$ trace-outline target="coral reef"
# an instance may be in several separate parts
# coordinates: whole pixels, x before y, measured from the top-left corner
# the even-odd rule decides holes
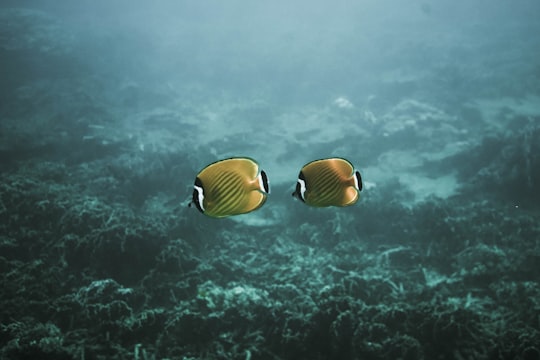
[[[195,38],[158,36],[182,45],[167,52],[142,35],[128,27],[117,33],[104,29],[95,34],[76,31],[46,10],[0,8],[0,252],[0,359],[32,359],[206,359],[390,359],[540,359],[540,226],[538,219],[540,172],[540,137],[537,81],[537,37],[525,37],[514,49],[507,49],[508,35],[468,38],[469,31],[486,31],[479,25],[462,29],[456,42],[436,37],[448,33],[436,28],[434,38],[421,31],[406,45],[377,46],[371,50],[388,60],[375,64],[359,55],[368,39],[332,44],[375,72],[353,80],[357,61],[332,63],[333,55],[310,58],[295,46],[295,32],[281,34],[279,48],[297,56],[292,63],[267,60],[267,48],[252,56],[273,74],[265,80],[247,55],[257,50],[224,49],[212,42],[214,54],[226,57],[218,64],[203,52],[187,52],[188,41],[212,43],[204,35],[206,22],[177,25]],[[209,219],[187,207],[195,174],[202,165],[232,155],[258,157],[269,175],[273,190],[263,208],[252,214],[231,219]],[[299,165],[316,157],[353,155],[365,182],[359,203],[349,208],[312,209],[290,197]],[[499,56],[513,58],[518,69],[499,63],[481,51],[495,47],[505,43]],[[439,10],[435,4],[418,12],[422,17],[435,16]],[[401,68],[394,62],[397,58],[415,62]],[[452,54],[478,60],[459,63]],[[509,34],[521,34],[522,28],[514,24]],[[329,66],[336,78],[318,70]],[[494,68],[483,72],[484,61]],[[488,107],[486,97],[499,105]]]

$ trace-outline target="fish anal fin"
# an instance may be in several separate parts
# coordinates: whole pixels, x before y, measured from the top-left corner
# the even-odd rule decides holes
[[[265,193],[262,192],[257,190],[252,190],[249,194],[247,201],[244,206],[245,212],[250,212],[255,210],[261,207],[265,202],[267,197]]]
[[[357,189],[353,186],[349,186],[345,191],[344,198],[344,205],[342,206],[348,206],[352,205],[357,202],[357,201],[359,197],[359,193]]]

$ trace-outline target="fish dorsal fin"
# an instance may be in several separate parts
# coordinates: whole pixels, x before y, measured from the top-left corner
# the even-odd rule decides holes
[[[253,160],[249,158],[234,158],[229,160],[227,163],[227,168],[245,176],[251,180],[255,180],[259,172],[259,165]]]
[[[257,163],[253,160],[249,158],[230,158],[213,163],[206,167],[199,175],[200,178],[215,178],[219,173],[228,172],[234,172],[238,174],[251,180],[255,179],[259,171],[259,167]]]
[[[354,168],[352,164],[348,161],[342,158],[331,158],[333,159],[328,159],[329,163],[330,163],[329,166],[346,179],[352,178],[354,172]]]
[[[343,180],[350,179],[352,180],[354,169],[352,164],[348,161],[344,159],[340,158],[332,158],[328,159],[316,160],[304,166],[302,170],[306,179],[313,179],[319,177],[322,173],[331,172],[337,177]]]

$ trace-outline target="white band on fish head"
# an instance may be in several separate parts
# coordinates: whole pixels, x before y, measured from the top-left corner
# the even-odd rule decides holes
[[[363,190],[362,189],[362,181],[361,176],[359,171],[355,171],[354,175],[353,176],[355,184],[355,188],[359,191]]]
[[[260,190],[268,194],[270,193],[269,181],[267,176],[265,172],[261,170],[261,171],[257,178],[259,183],[259,186]]]
[[[300,188],[298,194],[299,195],[301,200],[304,201],[305,201],[305,195],[306,187],[305,180],[304,180],[300,178],[297,180],[297,184],[298,182]]]
[[[202,187],[195,185],[194,184],[194,189],[197,193],[197,198],[195,199],[193,199],[197,201],[198,208],[203,212],[205,211],[203,203],[204,197],[204,191]]]

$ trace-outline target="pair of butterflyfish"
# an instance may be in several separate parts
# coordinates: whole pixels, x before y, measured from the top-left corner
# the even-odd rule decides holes
[[[261,207],[265,202],[270,191],[268,178],[266,174],[252,158],[237,157],[214,162],[203,169],[197,176],[195,180],[192,200],[190,204],[194,204],[199,211],[211,217],[219,218],[251,212]],[[303,166],[299,174],[295,191],[291,194],[306,204],[315,207],[323,207],[336,206],[341,207],[353,205],[359,198],[359,193],[362,189],[362,182],[360,174],[348,160],[341,158],[330,158],[313,161]]]

